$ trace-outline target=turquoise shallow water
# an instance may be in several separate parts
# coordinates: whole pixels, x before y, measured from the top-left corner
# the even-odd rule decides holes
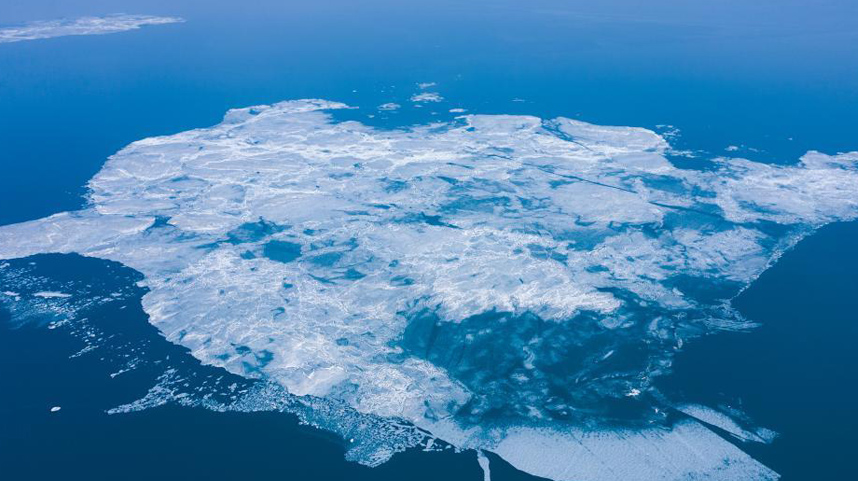
[[[719,153],[732,144],[748,158],[787,164],[811,148],[830,153],[855,149],[858,120],[858,56],[854,54],[856,6],[832,0],[809,8],[798,2],[723,2],[716,6],[681,7],[666,1],[644,6],[617,0],[593,7],[546,1],[523,7],[510,2],[436,2],[432,4],[316,2],[311,7],[271,1],[240,10],[224,1],[203,8],[180,2],[124,2],[120,4],[82,1],[57,5],[39,2],[0,6],[0,23],[120,11],[183,16],[188,22],[107,36],[70,37],[0,46],[0,225],[79,208],[85,183],[111,154],[133,140],[215,124],[228,108],[308,97],[343,101],[361,108],[342,115],[387,128],[451,117],[451,107],[473,112],[568,116],[596,123],[643,126],[665,133],[679,128],[675,146]],[[339,442],[295,425],[294,419],[267,414],[223,414],[169,407],[120,416],[105,416],[103,410],[138,398],[152,383],[145,373],[111,381],[105,376],[115,370],[91,356],[68,359],[80,346],[60,332],[28,326],[0,331],[2,349],[0,380],[13,395],[3,396],[0,465],[14,473],[77,473],[106,479],[142,454],[159,460],[134,470],[140,480],[164,473],[175,479],[227,473],[309,478],[399,479],[419,473],[427,478],[480,479],[473,453],[411,453],[373,471],[343,461]],[[727,335],[700,340],[683,353],[665,387],[714,403],[739,400],[755,421],[782,433],[774,445],[755,448],[752,454],[790,479],[838,479],[848,472],[848,434],[858,418],[850,405],[858,363],[848,347],[856,341],[854,300],[856,261],[849,247],[856,237],[854,225],[829,227],[800,245],[737,300],[739,310],[765,326],[750,334]],[[105,320],[129,326],[128,337],[156,339],[133,295],[123,311],[96,313]],[[101,278],[103,265],[51,258],[38,261],[61,274],[80,271]],[[445,101],[416,108],[408,101],[420,82],[433,82]],[[518,476],[499,462],[492,465],[495,479]],[[396,112],[378,112],[375,107],[391,101],[404,106]],[[128,272],[110,279],[118,285],[131,285]],[[59,415],[49,416],[47,410],[54,403],[64,406]]]

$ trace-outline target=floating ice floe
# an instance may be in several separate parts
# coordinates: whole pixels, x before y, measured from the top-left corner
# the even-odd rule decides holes
[[[436,102],[440,102],[444,99],[441,95],[435,92],[423,92],[413,95],[410,99],[411,101],[417,103]]]
[[[182,18],[174,17],[163,17],[147,15],[134,15],[119,14],[99,17],[94,16],[71,19],[36,21],[19,26],[0,28],[0,43],[7,43],[67,36],[96,35],[109,34],[138,29],[143,26],[176,23],[184,22]]]
[[[41,291],[33,293],[33,296],[43,298],[66,298],[71,297],[71,294],[64,293],[60,292],[50,291]]]
[[[663,137],[643,128],[599,126],[564,118],[548,120],[525,116],[461,116],[453,121],[393,130],[376,129],[356,122],[335,122],[326,111],[347,106],[318,99],[232,110],[219,125],[135,142],[113,156],[91,181],[88,208],[0,228],[0,258],[17,258],[45,252],[75,253],[121,262],[145,275],[143,307],[162,334],[205,363],[280,386],[333,417],[349,410],[392,423],[398,437],[406,425],[461,448],[494,451],[518,468],[550,479],[776,479],[778,475],[705,426],[714,426],[745,440],[764,432],[731,425],[727,414],[692,405],[673,410],[653,394],[652,380],[669,373],[674,354],[691,339],[714,331],[746,329],[754,325],[733,311],[728,301],[753,281],[787,249],[821,225],[858,216],[858,153],[830,155],[810,151],[796,164],[772,165],[731,158],[713,158],[705,169],[680,169],[665,158],[670,147]],[[354,451],[350,458],[375,465],[397,450],[387,446],[383,452]],[[175,393],[155,388],[139,406],[156,405]]]
[[[401,105],[396,103],[386,103],[378,106],[377,109],[381,111],[393,111],[397,110],[401,108]]]

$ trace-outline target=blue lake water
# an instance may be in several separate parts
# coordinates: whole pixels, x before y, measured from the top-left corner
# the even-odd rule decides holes
[[[643,126],[666,134],[678,128],[675,147],[725,154],[726,146],[739,146],[738,154],[754,160],[789,164],[810,149],[831,153],[858,149],[858,34],[854,29],[858,8],[853,2],[731,1],[689,7],[674,1],[639,2],[612,0],[591,6],[558,1],[354,2],[324,0],[315,2],[260,2],[252,7],[217,1],[202,6],[189,2],[32,2],[0,5],[0,24],[118,12],[182,16],[187,22],[104,36],[67,37],[0,45],[0,226],[81,207],[86,183],[110,155],[134,140],[216,124],[227,109],[299,98],[329,98],[361,108],[337,115],[386,128],[452,118],[449,109],[462,108],[470,112],[566,116],[601,124]],[[12,477],[114,479],[119,469],[125,479],[223,479],[240,476],[294,479],[482,479],[474,453],[410,451],[375,469],[344,461],[342,441],[301,425],[289,415],[224,413],[171,406],[111,416],[104,411],[143,396],[157,374],[144,368],[110,379],[117,367],[93,354],[69,358],[83,346],[67,333],[31,323],[20,326],[4,311],[0,331],[0,468]],[[828,226],[787,254],[736,300],[736,308],[764,326],[750,333],[714,336],[693,342],[677,358],[674,375],[662,379],[663,389],[698,399],[739,404],[756,422],[781,433],[772,445],[742,448],[789,479],[845,479],[852,468],[849,457],[858,420],[855,402],[858,360],[852,347],[858,339],[858,259],[853,249],[858,230],[855,223]],[[154,351],[194,364],[187,352],[162,340],[139,306],[141,291],[90,314],[96,323]],[[104,262],[65,256],[41,256],[36,262],[43,275],[88,277],[105,290],[134,289],[135,273]],[[434,82],[444,101],[417,108],[409,100],[421,82]],[[492,459],[492,479],[527,479],[500,460]],[[301,254],[292,246],[278,245],[264,255],[286,261]],[[397,111],[377,111],[376,106],[392,101],[403,106]]]

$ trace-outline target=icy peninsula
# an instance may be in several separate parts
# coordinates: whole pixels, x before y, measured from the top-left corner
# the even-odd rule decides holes
[[[117,411],[175,402],[219,409],[282,409],[345,437],[349,459],[375,466],[408,446],[447,447],[493,452],[521,470],[553,480],[768,480],[779,475],[742,451],[743,443],[770,441],[775,434],[728,410],[673,401],[653,387],[655,378],[669,375],[675,354],[706,334],[754,327],[731,308],[730,301],[800,239],[826,223],[858,218],[858,153],[828,155],[811,151],[791,165],[763,164],[737,158],[699,158],[672,164],[668,142],[643,128],[598,126],[564,118],[466,115],[447,122],[389,130],[334,119],[331,111],[347,106],[317,99],[231,110],[219,125],[135,142],[111,157],[89,184],[87,208],[0,228],[0,259],[13,259],[44,253],[72,253],[119,262],[143,274],[143,308],[166,339],[187,348],[200,361],[255,381],[258,388],[216,403],[211,396],[185,392],[168,376],[144,398]],[[69,302],[68,298],[40,298],[42,302]]]

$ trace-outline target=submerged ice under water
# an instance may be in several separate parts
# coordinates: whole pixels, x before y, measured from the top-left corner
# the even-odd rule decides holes
[[[669,160],[670,145],[656,133],[640,128],[598,126],[563,118],[547,120],[523,116],[463,116],[448,122],[387,131],[332,119],[326,110],[347,108],[342,104],[311,99],[233,110],[217,126],[137,141],[113,156],[91,181],[88,208],[0,228],[0,258],[18,258],[40,253],[75,253],[119,262],[143,274],[143,308],[166,339],[185,347],[202,362],[263,383],[252,395],[217,408],[270,409],[281,399],[300,400],[315,424],[357,436],[351,458],[371,465],[426,437],[438,437],[458,447],[493,451],[524,471],[554,479],[776,479],[777,475],[705,426],[714,426],[742,441],[767,442],[773,433],[739,423],[722,411],[689,404],[674,405],[653,388],[653,379],[670,372],[673,356],[689,340],[714,331],[752,328],[728,303],[782,253],[822,224],[858,217],[858,153],[827,155],[811,151],[794,165],[768,165],[735,158],[685,159],[682,169]],[[176,398],[175,391],[159,387],[130,409]],[[361,442],[359,424],[376,440],[392,432],[387,443]],[[394,427],[389,431],[354,421],[355,417]]]

